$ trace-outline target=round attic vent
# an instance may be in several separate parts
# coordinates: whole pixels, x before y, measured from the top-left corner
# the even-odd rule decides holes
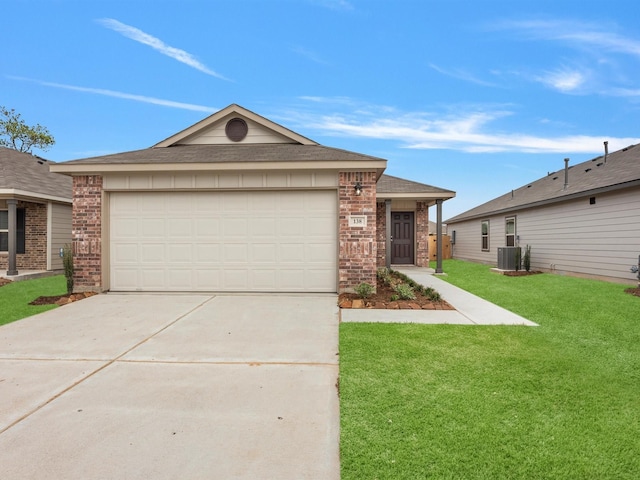
[[[243,119],[239,118],[233,118],[226,123],[225,132],[228,138],[234,142],[238,142],[244,139],[248,132],[248,125]]]

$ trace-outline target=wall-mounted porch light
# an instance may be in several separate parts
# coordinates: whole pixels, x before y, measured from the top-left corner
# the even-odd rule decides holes
[[[360,196],[362,193],[362,188],[363,188],[360,182],[359,181],[357,181],[354,187],[355,193],[356,196]]]

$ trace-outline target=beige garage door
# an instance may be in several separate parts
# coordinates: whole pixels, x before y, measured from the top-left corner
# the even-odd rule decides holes
[[[264,292],[336,292],[337,262],[337,203],[335,191],[256,191],[252,192],[120,192],[110,194],[110,283],[112,291],[233,291]]]

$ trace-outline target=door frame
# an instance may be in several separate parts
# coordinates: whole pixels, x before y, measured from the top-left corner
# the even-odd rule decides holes
[[[389,246],[390,250],[390,263],[393,265],[415,265],[416,253],[416,212],[412,210],[391,210],[391,223],[390,227],[392,232],[391,239],[392,244]],[[393,227],[394,221],[393,216],[396,214],[411,214],[412,218],[411,223],[410,259],[409,263],[400,263],[394,262],[393,247]]]

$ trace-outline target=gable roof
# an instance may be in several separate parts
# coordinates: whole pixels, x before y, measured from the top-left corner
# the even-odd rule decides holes
[[[67,203],[72,203],[72,179],[67,176],[50,172],[49,166],[56,163],[30,154],[3,147],[0,147],[0,195],[4,197],[22,197],[28,199],[43,199],[59,201]]]
[[[630,146],[604,156],[599,156],[590,160],[568,167],[568,184],[565,189],[565,169],[550,173],[546,176],[503,195],[472,209],[446,220],[447,224],[471,219],[559,202],[603,192],[636,186],[640,186],[640,144]]]
[[[237,105],[233,104],[178,133],[146,149],[70,161],[53,166],[52,171],[69,174],[93,174],[109,172],[187,171],[273,169],[373,169],[380,176],[386,167],[385,159],[334,148],[322,146],[311,140]],[[224,128],[229,122],[238,118],[247,125],[248,133],[239,141],[233,141]]]
[[[218,124],[225,123],[225,121],[235,117],[242,117],[271,131],[281,137],[281,143],[295,143],[303,145],[318,145],[317,143],[272,121],[236,104],[232,104],[227,107],[217,112],[189,127],[179,132],[156,144],[151,148],[156,148],[167,147],[187,143],[195,137],[197,137]]]

